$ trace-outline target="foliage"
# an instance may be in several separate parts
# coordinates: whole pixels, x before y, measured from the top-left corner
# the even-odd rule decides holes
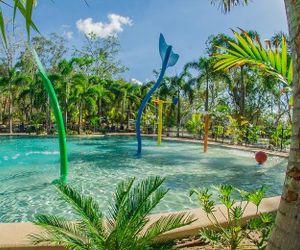
[[[197,113],[193,114],[191,119],[187,122],[186,127],[188,131],[189,132],[195,135],[200,135],[201,131],[203,131],[203,126],[202,115],[200,113]]]
[[[167,242],[157,242],[157,237],[166,232],[183,226],[188,225],[194,221],[193,217],[188,214],[184,213],[162,216],[155,221],[150,221],[148,217],[149,213],[156,207],[169,190],[162,186],[164,179],[159,177],[150,177],[137,183],[136,184],[134,179],[120,182],[117,186],[114,196],[114,200],[109,207],[108,217],[105,217],[101,211],[97,202],[92,197],[85,197],[71,187],[66,185],[61,185],[57,186],[63,198],[74,210],[80,219],[77,221],[69,221],[55,215],[37,215],[35,224],[44,228],[46,232],[41,234],[31,235],[31,239],[35,244],[44,243],[50,243],[63,246],[69,249],[125,250],[156,249],[164,247],[163,249],[172,249]]]
[[[277,147],[281,146],[286,146],[290,144],[291,132],[291,125],[287,126],[283,126],[285,125],[281,123],[279,123],[276,127],[274,132],[272,134],[270,140],[270,144]]]
[[[201,56],[198,60],[187,63],[183,68],[182,72],[176,76],[166,76],[163,81],[156,97],[165,100],[172,100],[176,97],[180,101],[175,105],[164,105],[164,125],[170,132],[176,125],[177,129],[186,129],[193,134],[201,134],[201,125],[193,120],[192,113],[203,113],[207,107],[210,114],[210,135],[217,139],[226,141],[228,137],[235,143],[256,143],[263,136],[270,138],[276,131],[274,124],[283,123],[289,125],[291,120],[291,115],[288,101],[291,96],[285,85],[279,82],[276,77],[264,74],[254,67],[243,66],[244,90],[241,83],[241,72],[239,68],[235,68],[229,71],[215,71],[214,66],[217,59]],[[122,66],[119,62],[118,57],[119,46],[118,41],[98,40],[90,36],[88,41],[92,43],[91,52],[87,48],[87,44],[69,51],[65,39],[52,33],[49,37],[33,37],[31,41],[38,52],[57,93],[68,133],[80,133],[86,130],[90,132],[113,131],[124,130],[133,131],[136,112],[151,82],[147,82],[142,85],[123,80],[120,76]],[[17,125],[23,122],[26,127],[31,127],[34,121],[33,117],[41,117],[41,131],[51,132],[52,115],[49,106],[49,101],[40,78],[37,72],[36,66],[29,49],[22,42],[17,48],[8,34],[8,47],[12,54],[7,55],[3,47],[0,56],[0,70],[1,76],[0,91],[0,125],[9,124]],[[223,52],[220,48],[224,47],[229,48],[228,40],[234,42],[234,38],[222,34],[210,36],[207,42],[207,53],[219,54]],[[153,132],[156,121],[157,108],[149,103],[143,115],[143,131]],[[65,54],[74,54],[66,60]],[[248,120],[247,124],[242,124],[242,120]],[[271,143],[276,140],[272,138]]]
[[[247,142],[252,144],[257,143],[259,139],[262,134],[261,128],[259,126],[255,125],[249,123],[248,125],[247,123],[246,132],[246,137],[245,135]]]
[[[226,132],[226,135],[230,137],[233,143],[242,142],[242,141],[246,134],[246,126],[248,123],[248,121],[243,117],[239,117],[239,119],[237,119],[229,115],[228,116],[228,124]]]
[[[225,52],[223,53],[214,55],[218,60],[215,65],[215,70],[227,70],[235,67],[239,67],[245,65],[249,65],[257,67],[262,70],[271,75],[273,75],[288,86],[292,84],[291,83],[293,78],[293,67],[292,58],[289,57],[288,53],[288,49],[285,36],[282,37],[281,46],[281,51],[277,46],[273,49],[270,41],[268,44],[268,48],[263,48],[260,40],[258,36],[257,36],[255,41],[250,37],[248,33],[244,31],[240,34],[234,31],[233,31],[236,41],[228,41],[229,48],[225,47],[221,47],[219,48]]]
[[[225,12],[226,13],[231,11],[232,7],[243,4],[248,4],[249,0],[210,0],[212,4],[218,4],[219,8],[221,8],[223,12]]]
[[[201,207],[206,214],[210,222],[214,225],[214,229],[205,229],[200,232],[201,238],[205,241],[220,246],[218,247],[225,246],[233,250],[241,246],[243,239],[248,238],[260,249],[264,249],[267,240],[270,234],[271,216],[264,214],[260,214],[258,209],[266,191],[265,187],[261,187],[260,189],[249,192],[237,189],[229,185],[222,185],[216,188],[218,193],[218,201],[226,208],[224,211],[220,209],[218,211],[213,195],[207,188],[199,190],[195,189],[191,190],[190,195],[196,195]],[[247,230],[242,230],[241,221],[246,210],[251,202],[256,208],[256,217],[248,222]],[[251,239],[250,235],[252,232],[259,230],[261,234],[261,240]],[[227,226],[224,226],[217,218],[216,213],[220,212],[226,221]],[[234,200],[237,195],[242,201]]]
[[[32,15],[33,9],[37,3],[37,0],[13,0],[13,20],[14,22],[18,11],[24,19],[25,21],[28,38],[30,37],[30,33],[31,29],[32,28],[38,32],[38,29],[34,23],[32,19]],[[2,9],[2,5],[5,4],[7,5],[7,3],[3,1],[1,1],[0,6],[0,23],[1,37],[6,47],[7,45],[7,40],[4,17]]]

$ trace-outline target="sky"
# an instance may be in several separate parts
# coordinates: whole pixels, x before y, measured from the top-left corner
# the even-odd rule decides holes
[[[252,0],[247,7],[237,7],[228,14],[222,14],[220,9],[210,4],[210,0],[87,0],[88,6],[81,0],[40,0],[33,17],[42,34],[45,35],[56,32],[65,37],[69,45],[81,46],[84,35],[92,31],[99,37],[105,37],[113,34],[119,37],[121,45],[120,58],[123,64],[130,69],[122,75],[126,80],[135,79],[142,82],[154,79],[153,70],[161,68],[161,61],[158,50],[158,42],[159,34],[163,33],[168,44],[172,45],[175,52],[179,54],[180,58],[177,64],[168,70],[169,75],[179,74],[185,63],[196,60],[201,56],[205,56],[205,42],[209,35],[221,33],[232,34],[230,29],[239,27],[258,31],[262,39],[270,38],[276,32],[282,31],[287,32],[287,25],[284,4],[284,0]]]

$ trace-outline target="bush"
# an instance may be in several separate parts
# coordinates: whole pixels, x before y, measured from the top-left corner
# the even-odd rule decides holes
[[[271,231],[272,220],[272,216],[264,214],[259,214],[258,208],[265,194],[265,187],[261,187],[260,189],[250,192],[239,190],[229,185],[222,185],[217,188],[219,202],[226,207],[226,215],[221,212],[227,221],[227,226],[222,226],[220,222],[215,215],[216,211],[216,204],[212,197],[212,193],[207,188],[200,190],[193,189],[190,193],[190,195],[196,194],[201,206],[201,207],[214,227],[214,230],[210,229],[203,229],[200,233],[201,238],[205,241],[220,246],[225,246],[233,250],[237,249],[242,243],[243,239],[247,238],[260,249],[265,249],[267,241]],[[256,206],[256,217],[248,222],[247,230],[243,230],[241,226],[241,220],[247,207],[251,203]],[[250,234],[256,230],[260,231],[260,239],[253,239]],[[247,202],[236,202],[233,197],[234,193],[238,194],[240,198]]]

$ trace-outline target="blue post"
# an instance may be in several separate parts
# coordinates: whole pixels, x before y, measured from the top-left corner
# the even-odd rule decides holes
[[[141,117],[144,110],[148,102],[155,91],[160,85],[161,82],[163,78],[167,68],[173,66],[177,63],[179,56],[178,54],[173,53],[172,48],[172,46],[166,44],[164,37],[161,33],[160,35],[159,42],[159,49],[160,55],[162,59],[162,66],[160,74],[156,82],[150,90],[146,95],[142,101],[141,105],[138,111],[136,122],[136,135],[138,144],[137,155],[141,155],[142,145],[141,133],[140,128]]]

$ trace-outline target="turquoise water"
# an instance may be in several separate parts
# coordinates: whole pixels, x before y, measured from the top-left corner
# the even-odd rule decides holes
[[[268,196],[280,195],[281,191],[287,159],[271,156],[263,167],[258,167],[255,162],[253,153],[211,146],[207,154],[202,154],[202,148],[199,144],[164,141],[161,146],[157,146],[155,139],[147,138],[143,139],[143,156],[139,159],[135,157],[136,142],[134,137],[107,137],[72,137],[68,139],[70,170],[70,183],[85,194],[94,196],[99,202],[104,211],[111,200],[116,183],[127,178],[134,177],[138,179],[153,175],[159,175],[167,178],[165,184],[170,190],[165,199],[155,211],[159,212],[179,210],[197,207],[197,202],[188,196],[189,189],[197,187],[208,187],[225,183],[249,190],[260,187],[264,183],[268,188]],[[59,176],[59,158],[58,143],[56,138],[48,137],[0,137],[0,222],[31,221],[35,213],[46,213],[62,215],[73,218],[72,210],[59,197],[51,182]]]

